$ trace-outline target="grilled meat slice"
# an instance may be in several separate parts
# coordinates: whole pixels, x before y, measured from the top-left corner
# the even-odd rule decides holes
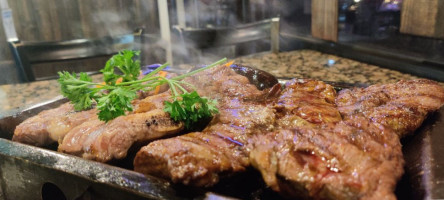
[[[208,126],[201,132],[196,132],[172,138],[155,141],[144,147],[138,152],[134,161],[135,171],[167,178],[174,182],[197,186],[211,186],[218,182],[221,177],[245,170],[249,165],[247,143],[251,135],[273,130],[276,118],[274,109],[265,104],[265,98],[279,91],[279,85],[264,91],[259,91],[254,85],[250,84],[247,78],[237,74],[226,68],[212,76],[196,76],[191,81],[202,82],[206,79],[211,79],[212,84],[206,84],[202,93],[218,99],[219,114],[215,116]]]
[[[345,118],[361,113],[368,118],[385,126],[392,128],[401,137],[416,130],[422,123],[429,112],[436,110],[444,104],[444,88],[432,80],[417,80],[401,81],[397,83],[382,85],[374,85],[367,88],[359,88],[342,90],[339,94],[336,103],[341,114]]]
[[[421,123],[427,112],[442,106],[444,98],[444,91],[433,82],[422,80],[418,81],[405,81],[395,84],[375,86],[364,89],[344,90],[336,100],[345,119],[339,121],[323,120],[319,124],[315,119],[305,123],[293,123],[281,124],[276,131],[261,135],[257,135],[252,139],[250,158],[253,165],[261,172],[266,183],[274,190],[288,197],[297,197],[321,199],[396,199],[393,192],[397,182],[403,173],[403,160],[399,137],[417,127],[417,122]],[[425,91],[420,91],[426,86],[435,91],[433,96]],[[419,91],[402,91],[403,87],[414,88]],[[413,110],[422,110],[423,113],[409,114]],[[423,102],[415,102],[419,99],[427,99],[427,103]],[[388,118],[389,122],[384,121],[382,117]],[[300,115],[296,111],[289,114]],[[316,107],[318,103],[312,105]]]
[[[125,157],[129,148],[135,143],[145,144],[149,141],[163,137],[179,133],[183,130],[183,123],[175,123],[163,109],[163,102],[171,99],[170,91],[151,96],[137,102],[134,111],[126,116],[119,117],[105,124],[99,121],[88,123],[70,131],[65,138],[59,147],[59,151],[81,156],[85,158],[104,162]],[[251,98],[256,97],[260,94],[254,85],[245,85],[249,82],[247,78],[237,74],[228,67],[223,66],[219,66],[187,78],[185,81],[195,86],[195,88],[200,95],[219,100],[227,96]],[[250,90],[255,89],[247,95],[244,91]]]
[[[320,81],[308,80],[290,80],[287,84],[274,106],[276,108],[279,117],[276,130],[268,133],[255,135],[249,144],[251,150],[249,155],[252,165],[260,171],[265,181],[272,189],[290,197],[306,197],[315,196],[311,193],[321,190],[314,184],[319,182],[317,179],[331,173],[339,167],[336,158],[323,148],[314,143],[323,140],[328,140],[325,145],[331,144],[330,148],[337,149],[333,146],[343,143],[348,143],[344,139],[331,137],[327,134],[321,137],[317,135],[315,130],[319,127],[326,129],[328,124],[334,124],[340,122],[342,119],[334,103],[336,95],[335,91],[332,86],[326,84]],[[294,128],[300,128],[301,131],[294,133]],[[357,150],[352,148],[355,155]],[[305,130],[304,134],[295,134],[300,133]],[[309,141],[312,139],[316,141]]]
[[[200,186],[211,186],[218,182],[221,177],[245,170],[249,165],[248,156],[248,152],[245,145],[251,135],[266,131],[272,130],[275,118],[274,114],[274,110],[263,105],[251,103],[241,103],[236,100],[232,100],[223,105],[219,108],[220,114],[212,121],[208,127],[201,132],[196,132],[172,138],[155,141],[144,147],[138,152],[134,161],[135,171],[141,172],[145,174],[159,175],[173,181],[189,185]]]
[[[84,111],[75,111],[73,105],[69,103],[66,103],[56,108],[44,111],[26,120],[17,126],[14,132],[13,140],[19,142],[29,144],[36,146],[44,146],[56,142],[61,142],[66,134],[75,127],[93,119],[97,119],[97,110],[94,108]],[[132,103],[138,112],[152,110],[159,107],[159,102],[153,102],[150,104],[146,103],[152,99],[144,99],[155,94],[152,90],[148,92],[138,92],[138,99],[135,99]],[[160,86],[158,92],[163,92],[167,90],[169,85],[165,84]],[[177,75],[173,73],[166,74],[167,78],[171,78]],[[143,104],[139,105],[137,104],[141,101]]]
[[[310,125],[331,122],[337,122],[343,119],[342,118],[333,103],[336,96],[336,93],[333,87],[320,81],[312,80],[300,80],[294,79],[287,82],[284,89],[276,102],[272,103],[277,112],[279,118],[278,123],[279,127],[283,127],[303,125]]]
[[[179,132],[184,128],[183,123],[176,122],[170,118],[169,114],[161,110],[157,109],[148,112],[132,114],[125,116],[121,116],[111,121],[106,124],[97,120],[82,124],[69,132],[65,137],[63,141],[59,146],[59,151],[80,156],[84,158],[104,162],[114,159],[121,159],[126,157],[128,149],[136,142],[145,142]]]
[[[253,135],[260,135],[272,131],[278,125],[319,123],[323,121],[340,121],[341,117],[337,110],[332,109],[335,96],[335,92],[332,87],[320,81],[306,81],[289,83],[279,99],[271,98],[264,102],[258,99],[253,100],[250,96],[254,93],[244,91],[244,98],[231,98],[227,97],[221,101],[219,107],[220,113],[203,132],[192,133],[177,137],[155,141],[144,147],[137,154],[134,162],[135,170],[147,174],[160,175],[173,181],[196,186],[211,186],[218,182],[222,176],[244,171],[250,164],[248,159],[249,151],[248,145]],[[309,112],[315,106],[308,104],[314,100],[318,106],[313,112]],[[304,91],[303,96],[293,91]],[[291,117],[294,113],[298,114],[297,118]],[[281,121],[277,122],[278,115],[280,115]],[[277,91],[273,87],[269,90]],[[258,95],[262,97],[267,95]]]
[[[166,101],[170,100],[171,96],[170,90],[162,93],[151,96],[149,96],[143,99],[138,101],[133,104],[134,106],[133,113],[141,113],[150,111],[156,109],[163,109],[164,105],[164,101]]]
[[[195,132],[169,139],[155,141],[144,147],[138,152],[134,161],[135,171],[171,179],[173,182],[202,187],[210,186],[218,182],[221,177],[237,172],[245,171],[249,163],[247,155],[244,150],[244,144],[234,139],[235,135],[230,132]]]
[[[152,140],[178,133],[184,129],[184,124],[175,121],[170,118],[169,114],[163,111],[163,102],[169,100],[171,96],[170,90],[156,95],[149,96],[141,100],[133,101],[134,111],[125,116],[121,116],[107,123],[102,122],[96,117],[70,130],[59,144],[58,151],[79,156],[87,159],[105,162],[116,159],[121,159],[127,156],[127,152],[132,145],[137,142],[143,144]]]
[[[336,125],[312,127],[299,127],[292,129],[283,129],[263,135],[258,135],[256,139],[250,155],[253,165],[260,170],[266,183],[274,190],[287,197],[297,197],[321,199],[395,199],[393,191],[397,181],[403,172],[403,162],[400,144],[390,147],[386,147],[382,144],[370,140],[371,146],[377,148],[365,149],[366,144],[350,142],[349,134],[358,132],[362,135],[368,134],[365,130],[349,126],[341,122]],[[344,133],[348,132],[347,136],[336,133],[339,127],[344,128],[348,131],[340,130]]]
[[[14,132],[12,140],[23,143],[30,144],[36,146],[43,146],[48,145],[57,141],[61,140],[67,132],[78,125],[79,125],[91,118],[95,118],[97,111],[96,109],[91,109],[86,111],[78,112],[75,111],[73,105],[69,103],[65,103],[57,108],[43,111],[37,115],[30,118],[26,120],[17,126]]]

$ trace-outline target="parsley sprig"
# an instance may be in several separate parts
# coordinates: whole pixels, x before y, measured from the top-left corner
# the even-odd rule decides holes
[[[128,112],[133,110],[131,101],[135,99],[138,91],[150,91],[163,84],[168,84],[172,94],[172,102],[164,101],[165,106],[164,110],[170,114],[171,118],[177,121],[184,121],[186,128],[190,129],[195,123],[202,119],[209,118],[214,114],[218,113],[217,102],[205,97],[200,97],[196,91],[189,91],[184,88],[185,85],[195,87],[183,81],[184,78],[226,62],[225,58],[205,67],[170,79],[165,77],[158,76],[157,73],[168,66],[168,62],[162,65],[145,76],[141,79],[138,79],[140,71],[140,62],[133,57],[140,55],[137,51],[124,50],[110,58],[101,72],[103,73],[104,83],[94,83],[89,75],[82,72],[78,74],[66,72],[59,72],[59,77],[58,81],[61,86],[61,93],[73,103],[76,111],[89,109],[97,102],[98,118],[103,121],[109,121]]]

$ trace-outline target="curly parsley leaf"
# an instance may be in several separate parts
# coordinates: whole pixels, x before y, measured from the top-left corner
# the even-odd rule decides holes
[[[104,79],[107,85],[115,85],[118,78],[122,78],[122,82],[126,82],[133,81],[137,80],[140,73],[140,60],[134,60],[133,58],[140,55],[139,51],[124,50],[111,57],[107,62],[104,69],[99,71],[103,73]],[[115,73],[115,68],[119,69],[122,74]]]
[[[113,90],[108,94],[104,95],[97,100],[97,108],[100,112],[98,114],[99,119],[106,122],[119,116],[124,115],[126,111],[132,111],[131,101],[137,97],[136,91],[132,91],[124,88],[117,88]]]
[[[183,78],[223,63],[226,59],[220,60],[208,66],[186,74],[169,79],[155,74],[169,65],[166,63],[144,77],[140,81],[138,78],[140,71],[140,61],[134,59],[140,53],[135,51],[124,50],[115,55],[107,62],[105,67],[101,71],[103,74],[105,84],[94,83],[91,78],[85,73],[75,74],[77,73],[59,72],[60,79],[57,79],[61,86],[61,91],[62,95],[68,98],[74,105],[75,110],[85,110],[91,108],[95,101],[99,110],[98,117],[99,119],[106,122],[133,110],[131,103],[137,96],[137,91],[143,90],[144,91],[151,90],[163,84],[169,84],[174,100],[173,102],[165,102],[165,111],[170,113],[171,118],[177,121],[184,121],[187,128],[191,127],[198,121],[202,119],[207,119],[218,112],[216,105],[216,101],[199,96],[196,91],[189,92],[180,85],[191,85],[182,81]],[[121,83],[116,83],[119,78],[123,78]]]
[[[218,113],[217,104],[216,100],[210,100],[204,97],[200,97],[196,90],[190,93],[186,92],[175,98],[173,102],[164,101],[164,105],[165,103],[164,111],[170,113],[171,118],[177,121],[183,121],[185,124],[185,128],[189,129],[194,126],[194,124],[202,120],[207,119]]]
[[[62,95],[66,97],[71,100],[74,105],[74,109],[77,111],[83,110],[91,108],[96,91],[87,86],[92,84],[92,79],[87,74],[82,72],[77,76],[75,72],[71,74],[68,72],[59,72],[59,77],[58,82],[60,82]]]

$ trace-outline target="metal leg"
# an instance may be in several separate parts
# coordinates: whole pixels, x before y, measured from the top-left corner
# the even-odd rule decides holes
[[[166,58],[167,62],[171,65],[173,65],[173,61],[172,54],[170,26],[169,19],[169,15],[167,1],[163,0],[158,0],[159,21],[160,25],[160,31],[162,40],[166,41]]]
[[[185,12],[184,0],[176,0],[176,7],[177,15],[178,25],[181,27],[186,27],[186,23]]]
[[[271,28],[270,32],[271,38],[271,52],[274,53],[278,53],[279,51],[279,18],[272,18],[271,23]]]

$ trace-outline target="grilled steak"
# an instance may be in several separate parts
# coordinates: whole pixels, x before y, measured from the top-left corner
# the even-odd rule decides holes
[[[95,108],[84,111],[75,111],[73,105],[69,103],[65,103],[57,108],[43,111],[37,115],[26,120],[17,126],[14,132],[13,141],[29,144],[36,146],[44,146],[56,142],[61,142],[65,136],[69,131],[87,121],[97,119],[97,111]],[[158,106],[157,102],[146,103],[151,101],[151,98],[145,99],[148,97],[154,95],[153,91],[142,92],[138,92],[138,99],[134,100],[133,103],[138,112],[142,112],[143,109],[148,110],[154,109],[152,105]],[[160,86],[158,92],[163,92],[167,90],[169,85],[165,84]],[[177,76],[175,73],[170,73],[165,76],[171,78]],[[139,101],[143,104],[139,106]],[[142,78],[143,76],[138,77]]]
[[[209,78],[214,79],[211,85],[207,85],[202,93],[207,95],[216,97],[218,100],[219,113],[202,132],[195,132],[172,138],[155,141],[144,147],[138,152],[134,161],[135,170],[142,173],[165,177],[173,181],[189,185],[200,186],[210,186],[218,182],[221,177],[245,170],[249,166],[248,153],[246,145],[251,135],[273,130],[276,116],[273,109],[267,106],[264,99],[270,96],[269,92],[273,93],[279,90],[280,86],[278,85],[269,90],[259,91],[254,85],[250,84],[246,77],[237,74],[228,68],[224,68],[220,73],[227,74],[222,77],[204,76],[196,76],[199,82]]]
[[[277,110],[279,118],[278,122],[279,127],[310,125],[331,122],[337,122],[342,119],[339,112],[334,105],[334,101],[336,96],[336,93],[333,87],[320,81],[310,80],[295,80],[287,82],[285,88],[277,100],[277,102],[271,102],[271,105]]]
[[[146,98],[138,101],[133,112],[125,116],[121,116],[105,124],[97,120],[86,123],[71,130],[66,136],[59,146],[58,150],[66,153],[78,155],[88,159],[104,162],[125,157],[129,148],[135,143],[146,143],[152,140],[171,135],[176,134],[182,131],[184,127],[183,123],[175,123],[163,109],[163,101],[170,100],[170,91]],[[195,86],[197,91],[200,95],[219,100],[229,97],[247,97],[244,92],[255,88],[248,97],[255,97],[260,96],[261,92],[256,89],[254,85],[247,85],[248,81],[246,77],[237,74],[228,67],[223,66],[219,66],[186,78],[185,81]]]
[[[171,119],[169,115],[162,110],[157,109],[147,112],[141,113],[137,113],[119,117],[107,123],[97,120],[85,123],[71,130],[65,137],[63,141],[59,146],[58,150],[63,152],[80,156],[84,158],[104,162],[114,159],[120,159],[126,157],[128,149],[136,142],[143,142],[180,132],[184,128],[183,123],[178,123]]]
[[[256,103],[248,102],[239,102],[239,100],[227,100],[226,102],[220,103],[219,108],[220,113],[205,130],[167,139],[155,141],[144,147],[138,152],[134,161],[135,171],[167,178],[174,182],[178,182],[189,185],[200,186],[210,186],[218,182],[221,176],[228,175],[245,170],[249,166],[248,153],[246,146],[247,141],[250,136],[265,131],[272,130],[275,118],[273,109],[267,107]]]
[[[16,128],[13,140],[35,145],[43,145],[56,141],[60,142],[59,151],[103,162],[124,158],[129,148],[136,143],[146,143],[156,139],[138,152],[134,161],[135,170],[142,173],[163,177],[182,184],[207,187],[216,184],[221,178],[244,171],[251,166],[260,171],[266,184],[284,196],[290,198],[298,197],[320,199],[395,199],[393,192],[397,181],[403,173],[403,159],[399,138],[417,129],[429,113],[444,105],[444,89],[432,81],[424,80],[402,81],[395,84],[377,85],[368,87],[342,90],[337,97],[334,88],[320,81],[308,80],[293,80],[288,82],[281,93],[279,84],[263,91],[259,90],[245,77],[236,73],[228,67],[220,66],[186,78],[186,82],[193,84],[200,95],[209,97],[217,100],[220,113],[214,117],[204,130],[166,139],[158,139],[176,134],[183,130],[183,123],[174,121],[163,110],[163,102],[171,99],[169,91],[134,101],[134,111],[125,116],[121,116],[107,123],[97,120],[95,109],[81,112],[73,112],[72,106],[68,103],[57,108],[43,112],[27,120]]]
[[[23,143],[30,144],[36,146],[43,146],[48,145],[57,141],[61,140],[68,131],[77,126],[81,124],[91,118],[96,118],[97,110],[95,109],[91,109],[86,111],[78,112],[74,111],[73,105],[69,103],[65,103],[57,108],[43,111],[37,115],[30,118],[26,120],[17,126],[14,132],[12,140]]]
[[[422,123],[428,112],[436,110],[444,104],[444,88],[440,86],[435,82],[428,80],[411,80],[407,81],[401,81],[397,83],[382,85],[374,85],[367,88],[359,88],[342,90],[339,94],[336,103],[340,112],[345,118],[361,113],[365,116],[373,121],[392,128],[401,137],[416,130]]]
[[[396,199],[393,192],[397,181],[403,173],[403,160],[399,137],[412,130],[424,119],[427,112],[438,109],[444,102],[444,90],[434,82],[422,80],[418,81],[404,81],[394,84],[374,86],[364,89],[344,90],[336,100],[344,120],[328,120],[327,109],[320,109],[319,103],[313,102],[312,107],[319,112],[319,119],[307,121],[303,123],[282,123],[276,131],[261,135],[256,135],[252,141],[250,157],[252,163],[262,174],[265,181],[272,189],[288,197],[296,197],[322,199]],[[285,112],[300,118],[305,115],[297,112]],[[302,93],[294,96],[306,96],[303,90],[295,90],[291,92]],[[402,89],[406,87],[415,88],[415,92]],[[421,90],[426,88],[433,90],[434,94]],[[334,110],[335,105],[331,101],[327,101]],[[417,102],[419,98],[428,101]],[[415,110],[423,111],[411,114]],[[285,89],[284,94],[290,91]],[[320,100],[325,98],[319,95]]]

